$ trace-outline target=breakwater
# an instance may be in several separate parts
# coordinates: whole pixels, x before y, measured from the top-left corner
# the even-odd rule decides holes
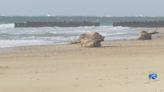
[[[100,26],[100,23],[98,22],[90,22],[86,21],[80,22],[68,22],[64,21],[62,22],[27,22],[15,23],[15,27],[73,27],[88,26]]]
[[[117,26],[128,27],[164,27],[164,21],[131,21],[127,22],[115,22],[114,21],[113,26]]]

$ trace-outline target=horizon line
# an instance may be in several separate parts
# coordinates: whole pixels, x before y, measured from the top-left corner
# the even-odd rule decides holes
[[[85,15],[87,16],[83,15],[68,15],[70,16],[62,15],[0,15],[0,17],[164,17],[164,16],[104,16],[90,15]]]

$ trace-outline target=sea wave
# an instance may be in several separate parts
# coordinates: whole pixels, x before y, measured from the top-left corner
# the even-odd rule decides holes
[[[1,43],[0,48],[13,47],[22,46],[26,46],[39,45],[45,45],[52,44],[52,42],[50,41],[34,40],[0,40],[0,45]]]
[[[86,32],[97,32],[104,36],[105,38],[105,40],[113,40],[136,39],[139,32],[132,28],[126,27],[120,27],[104,26],[94,27],[96,26],[92,26],[90,27],[50,27],[32,28],[15,28],[7,27],[2,30],[0,30],[0,48],[4,47],[8,47],[34,45],[38,45],[51,44],[49,43],[56,44],[63,44],[69,43],[78,39],[80,35]]]
[[[3,29],[14,28],[14,23],[9,23],[11,24],[0,24],[0,29]]]

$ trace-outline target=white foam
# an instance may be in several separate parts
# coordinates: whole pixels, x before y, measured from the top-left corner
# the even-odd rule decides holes
[[[14,28],[14,23],[10,24],[0,24],[0,29],[13,28]]]
[[[12,47],[23,46],[27,46],[38,45],[42,45],[51,44],[52,42],[43,41],[35,40],[0,40],[0,48]]]

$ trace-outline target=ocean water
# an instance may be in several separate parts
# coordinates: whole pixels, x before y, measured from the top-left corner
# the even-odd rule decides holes
[[[93,32],[98,32],[102,35],[106,37],[105,38],[106,41],[111,40],[124,40],[137,39],[139,31],[134,28],[124,27],[113,27],[112,24],[113,22],[120,21],[131,21],[136,20],[140,21],[147,20],[164,20],[164,18],[158,17],[151,18],[147,17],[101,17],[35,17],[15,17],[9,16],[11,17],[1,16],[0,19],[0,48],[14,47],[21,46],[41,45],[47,45],[64,44],[68,44],[72,42],[77,40],[81,34],[92,31]],[[101,24],[101,26],[95,27],[96,26],[86,27],[50,27],[30,28],[15,28],[14,25],[15,22],[34,21],[87,21],[100,22]]]

